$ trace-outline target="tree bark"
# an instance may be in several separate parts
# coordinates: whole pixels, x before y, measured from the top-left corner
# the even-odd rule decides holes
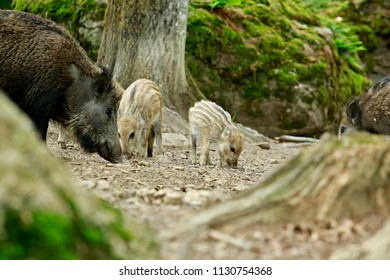
[[[185,45],[188,14],[189,0],[164,0],[158,1],[146,0],[142,1],[130,0],[110,0],[108,6],[105,18],[104,31],[98,58],[98,63],[112,70],[115,76],[125,89],[135,80],[141,78],[146,78],[154,81],[160,88],[164,97],[164,101],[167,106],[176,109],[181,115],[186,116],[188,108],[202,95],[195,86],[190,86],[186,78],[185,59]]]
[[[227,224],[232,225],[239,224],[240,227],[246,224],[257,222],[275,223],[310,221],[314,220],[351,218],[356,219],[375,213],[387,215],[390,207],[390,143],[387,137],[362,133],[358,133],[353,137],[340,140],[334,137],[328,137],[317,144],[302,150],[300,154],[263,179],[249,190],[238,195],[229,200],[216,205],[201,212],[189,218],[174,230],[173,236],[188,232],[195,228],[201,228],[214,227]]]

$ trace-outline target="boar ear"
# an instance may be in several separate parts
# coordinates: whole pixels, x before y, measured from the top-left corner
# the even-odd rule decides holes
[[[117,106],[118,108],[120,103],[120,102],[125,91],[122,87],[120,83],[114,78],[113,77],[111,82],[112,88],[113,93],[114,91],[114,96]]]
[[[359,99],[355,98],[348,102],[347,107],[346,113],[347,113],[348,118],[349,118],[355,123],[360,119],[361,111],[358,104],[358,100]]]
[[[97,95],[100,96],[105,92],[108,91],[108,90],[111,85],[111,79],[107,73],[103,72],[98,76],[98,77],[95,82],[94,85],[97,92]]]

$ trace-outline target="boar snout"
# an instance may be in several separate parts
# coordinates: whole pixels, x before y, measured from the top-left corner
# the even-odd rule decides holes
[[[227,159],[227,165],[232,168],[236,169],[237,167],[237,160],[233,160]]]
[[[121,149],[119,141],[110,141],[106,140],[105,142],[98,147],[98,154],[105,159],[111,162],[112,163],[121,163],[122,161],[121,153]]]

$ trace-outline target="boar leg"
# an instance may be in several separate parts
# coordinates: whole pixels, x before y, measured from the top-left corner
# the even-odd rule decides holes
[[[66,149],[67,148],[66,144],[67,132],[63,125],[59,124],[58,126],[59,128],[59,132],[57,141],[60,146],[62,149]]]
[[[48,126],[49,122],[49,118],[47,117],[48,118],[37,117],[31,116],[32,119],[37,129],[38,130],[42,140],[46,141]]]
[[[152,157],[153,155],[153,147],[155,136],[155,128],[152,124],[152,126],[149,131],[149,135],[147,139],[148,139],[147,148],[147,155],[148,157]]]
[[[191,152],[192,164],[195,164],[196,162],[196,155],[197,143],[197,139],[196,134],[191,131],[190,132],[190,142]]]
[[[144,127],[140,133],[140,136],[138,140],[137,139],[136,148],[137,152],[135,153],[142,157],[147,157],[148,155],[147,153],[150,129],[149,127]]]
[[[211,164],[210,158],[209,155],[210,144],[211,144],[208,138],[207,137],[203,137],[202,139],[202,143],[200,159],[200,165],[204,165]]]
[[[158,155],[163,154],[162,141],[162,134],[161,125],[161,121],[159,118],[154,124],[154,128],[156,140],[157,152]]]

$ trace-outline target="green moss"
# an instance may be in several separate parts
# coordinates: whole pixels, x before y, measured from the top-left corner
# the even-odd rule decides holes
[[[74,244],[69,236],[71,225],[71,221],[57,214],[46,212],[21,213],[11,210],[5,213],[6,219],[4,223],[4,228],[7,235],[0,239],[0,259],[22,259],[27,256],[34,259],[76,259]],[[42,244],[36,244],[37,240],[45,240],[46,242]]]
[[[20,213],[9,209],[5,214],[6,219],[4,225],[4,229],[7,235],[0,239],[0,259],[24,259],[27,257],[31,259],[88,259],[115,258],[115,252],[111,252],[111,247],[108,241],[110,237],[106,235],[103,231],[94,225],[86,223],[85,220],[63,216],[57,213],[45,211],[33,210],[29,213]],[[131,239],[129,235],[126,239],[130,242]]]
[[[98,2],[94,0],[13,0],[12,5],[14,10],[29,12],[35,14],[48,18],[64,26],[71,34],[75,39],[79,41],[81,45],[87,52],[90,57],[95,61],[97,57],[97,51],[88,40],[83,40],[80,34],[79,29],[85,24],[81,21],[88,15],[91,20],[101,21],[103,20],[106,8],[106,4],[102,2]]]
[[[260,22],[259,23],[255,23],[248,20],[243,20],[242,23],[245,28],[246,32],[243,35],[248,38],[261,36],[270,35],[277,35],[277,32],[272,28]]]
[[[199,58],[213,63],[218,52],[217,29],[222,29],[222,21],[215,16],[203,9],[199,9],[192,12],[190,18],[189,16],[188,25],[192,27],[190,36],[188,36],[186,43],[186,51],[190,54]]]
[[[240,36],[228,26],[224,26],[221,28],[223,28],[220,36],[221,38],[221,44],[222,48],[226,49],[230,47],[231,45],[242,44],[242,40]]]

